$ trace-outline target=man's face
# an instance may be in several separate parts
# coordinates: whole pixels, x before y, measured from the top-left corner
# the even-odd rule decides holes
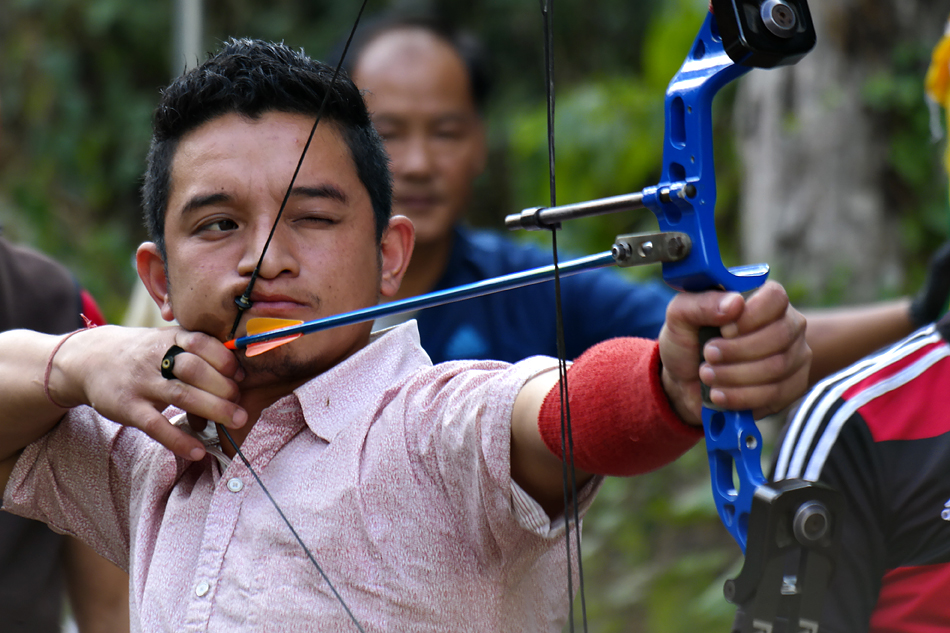
[[[473,181],[484,169],[486,154],[485,135],[482,122],[473,100],[468,75],[462,60],[449,45],[422,28],[407,28],[386,33],[371,42],[363,51],[352,74],[355,82],[362,91],[376,127],[382,136],[391,159],[394,179],[393,212],[408,216],[416,227],[416,245],[425,246],[448,239],[452,228],[464,215],[471,200]]]
[[[236,114],[221,115],[186,135],[178,146],[171,169],[171,190],[166,214],[167,288],[162,306],[164,317],[177,319],[184,328],[206,332],[222,340],[227,337],[236,314],[235,299],[242,294],[262,252],[313,121],[303,115],[269,112],[254,121]],[[253,304],[242,321],[241,334],[248,318],[263,317],[308,320],[375,305],[380,291],[380,263],[370,196],[358,177],[351,154],[337,129],[330,123],[320,123],[286,207],[269,246],[251,297]],[[249,374],[275,375],[283,379],[310,376],[332,366],[364,345],[368,336],[368,323],[311,335],[260,356],[241,360]]]

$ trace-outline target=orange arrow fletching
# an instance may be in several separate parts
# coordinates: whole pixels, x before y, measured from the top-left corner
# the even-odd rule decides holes
[[[259,334],[283,328],[301,324],[303,320],[296,320],[275,318],[259,317],[250,319],[247,324],[247,336]],[[289,336],[252,344],[245,349],[246,356],[251,357],[262,354],[275,348],[290,342],[302,336],[301,332]],[[229,341],[232,345],[225,345],[233,349],[233,342]]]
[[[302,336],[303,334],[300,333],[290,336],[271,340],[259,343],[250,344],[245,350],[246,357],[251,357],[262,354],[275,348],[292,341]]]
[[[289,327],[302,324],[303,320],[298,320],[275,318],[257,317],[249,320],[247,324],[247,336],[268,332],[285,327]]]

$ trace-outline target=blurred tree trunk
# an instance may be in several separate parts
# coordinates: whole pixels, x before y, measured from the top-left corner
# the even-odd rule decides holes
[[[921,203],[918,183],[909,182],[901,165],[895,163],[893,134],[906,132],[908,112],[917,120],[927,112],[921,93],[928,54],[942,32],[948,10],[947,4],[917,0],[813,0],[810,5],[818,36],[818,46],[796,66],[768,71],[752,71],[740,84],[736,105],[737,148],[744,166],[741,207],[743,261],[772,263],[775,278],[802,291],[810,302],[848,302],[872,300],[886,293],[900,292],[904,281],[900,219]],[[924,131],[919,151],[935,156]],[[940,178],[939,162],[934,159],[932,176]],[[905,81],[899,83],[902,63]],[[908,104],[907,91],[914,93]]]

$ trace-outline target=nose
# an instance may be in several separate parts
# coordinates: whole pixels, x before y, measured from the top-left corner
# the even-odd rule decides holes
[[[277,222],[276,226],[272,225],[273,215],[268,215],[259,219],[248,227],[246,244],[238,268],[241,275],[250,276],[260,263],[259,278],[272,279],[285,274],[295,275],[299,273],[299,264],[291,230],[283,220]]]
[[[416,133],[411,135],[391,150],[393,161],[392,167],[394,174],[408,178],[423,179],[430,177],[433,172],[434,164],[433,147],[424,133]]]

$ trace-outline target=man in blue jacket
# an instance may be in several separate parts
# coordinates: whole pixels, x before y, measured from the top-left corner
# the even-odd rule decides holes
[[[372,25],[350,54],[352,77],[361,88],[392,160],[394,183],[394,212],[411,217],[416,229],[415,249],[400,298],[551,264],[551,251],[517,243],[494,232],[474,230],[461,224],[471,204],[473,184],[484,168],[487,156],[485,125],[481,115],[488,91],[488,71],[476,41],[423,21],[394,19]],[[414,315],[418,322],[422,344],[434,362],[460,358],[516,361],[535,354],[556,355],[553,281],[427,310]],[[596,342],[621,335],[657,338],[672,291],[660,283],[633,284],[613,270],[599,270],[562,280],[568,357],[573,358]]]

